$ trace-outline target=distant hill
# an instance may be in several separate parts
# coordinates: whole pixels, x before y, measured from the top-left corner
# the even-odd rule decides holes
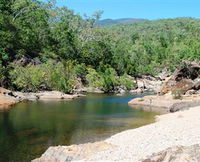
[[[119,19],[107,19],[99,20],[96,24],[100,26],[107,26],[119,24],[126,23],[131,23],[136,22],[147,21],[147,19],[143,19],[131,18],[123,18]]]

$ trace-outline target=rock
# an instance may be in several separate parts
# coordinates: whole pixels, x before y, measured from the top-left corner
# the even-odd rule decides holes
[[[127,92],[123,89],[120,89],[119,92],[121,94],[123,94]]]
[[[105,92],[97,88],[91,88],[87,87],[89,88],[84,88],[84,92],[93,93],[103,93]]]
[[[13,97],[6,96],[4,95],[0,95],[0,111],[8,109],[9,107],[17,103],[18,101]]]
[[[25,100],[34,101],[38,99],[39,98],[36,93],[28,93],[16,92],[12,92],[12,94],[17,100],[21,101]]]
[[[198,70],[199,72],[200,67],[195,64],[188,64],[188,65],[182,68],[176,70],[172,76],[167,80],[164,83],[161,90],[161,94],[164,94],[170,92],[168,91],[178,90],[176,89],[183,91],[181,92],[185,93],[189,90],[193,89],[196,85],[196,88],[198,88],[200,83],[196,83],[195,85],[195,79],[197,79],[199,75]]]
[[[11,93],[11,91],[2,87],[0,87],[0,95],[10,95]]]
[[[162,83],[163,82],[159,79],[151,76],[143,76],[145,75],[141,76],[140,78],[136,78],[137,89],[138,89],[136,92],[141,90],[138,90],[140,89],[143,91],[141,92],[147,91],[160,92],[161,87]]]
[[[190,79],[183,79],[177,82],[172,78],[171,78],[166,82],[165,82],[161,91],[161,94],[165,94],[169,92],[169,91],[173,92],[171,91],[178,90],[182,90],[180,91],[184,94],[189,90],[191,90],[194,86],[194,84],[192,80]]]
[[[146,158],[140,161],[144,162],[191,162],[189,161],[198,162],[200,161],[200,145],[198,144],[190,146],[180,146],[172,147],[158,153],[154,153],[154,154]]]
[[[171,76],[171,74],[165,67],[165,70],[164,68],[160,74],[159,73],[157,77],[164,81],[165,79]]]
[[[13,92],[4,88],[0,88],[0,110],[5,109],[6,109],[10,106],[21,101],[27,100],[30,101],[34,101],[39,99],[40,100],[57,100],[68,99],[72,99],[85,96],[85,95],[80,94],[76,94],[72,95],[63,93],[58,91],[44,91],[36,93],[27,93],[17,92]]]
[[[130,106],[134,106],[134,108],[142,108],[149,111],[153,111],[152,110],[160,112],[174,112],[191,108],[191,107],[200,106],[200,96],[198,95],[192,95],[186,96],[188,95],[183,95],[181,100],[173,99],[173,96],[169,93],[166,95],[153,95],[145,96],[141,98],[136,98],[132,100],[128,103]]]
[[[90,158],[95,155],[95,153],[109,149],[114,147],[114,146],[105,142],[97,142],[93,143],[90,143],[77,145],[67,146],[63,146],[51,147],[39,158],[31,161],[34,162],[61,162],[72,161],[76,161],[84,159],[86,160],[89,158]]]
[[[139,89],[131,90],[130,93],[136,94],[140,94],[144,92],[141,88],[137,88]]]
[[[193,89],[188,91],[184,94],[187,95],[191,95],[196,94],[197,91]]]
[[[198,81],[194,83],[194,88],[195,90],[199,90],[200,88],[200,81]]]

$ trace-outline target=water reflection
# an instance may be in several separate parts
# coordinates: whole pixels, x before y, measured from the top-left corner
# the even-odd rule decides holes
[[[128,95],[121,97],[110,95],[94,95],[94,94],[87,97],[71,101],[51,102],[35,102],[21,103],[15,106],[14,108],[7,112],[0,113],[0,161],[12,161],[17,162],[30,161],[30,160],[40,156],[49,146],[56,145],[67,145],[98,140],[108,137],[113,134],[127,129],[134,128],[144,125],[153,121],[155,113],[151,112],[146,112],[142,110],[130,108],[127,103],[133,96]]]

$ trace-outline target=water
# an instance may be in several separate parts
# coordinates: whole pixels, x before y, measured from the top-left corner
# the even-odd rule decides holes
[[[141,109],[136,109],[129,107],[127,103],[135,96],[126,95],[120,97],[115,95],[95,94],[91,94],[86,97],[70,101],[50,102],[26,102],[18,104],[8,111],[0,113],[0,161],[4,162],[26,162],[41,156],[41,155],[49,146],[77,144],[104,139],[112,135],[121,131],[141,126],[153,122],[153,119],[156,114],[153,112],[146,112]]]

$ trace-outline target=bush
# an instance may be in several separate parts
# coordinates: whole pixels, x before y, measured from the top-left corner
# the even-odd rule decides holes
[[[0,61],[0,86],[4,86],[5,80],[6,82],[6,77],[7,69],[6,68],[2,66],[1,62]]]
[[[183,93],[181,89],[176,89],[172,91],[172,95],[173,99],[182,99],[182,95]]]
[[[12,82],[16,88],[25,91],[32,91],[34,92],[46,88],[44,89],[53,90],[57,90],[69,93],[72,92],[74,86],[76,82],[75,78],[75,74],[74,72],[72,63],[68,62],[64,63],[65,64],[59,63],[54,64],[50,60],[47,64],[34,66],[30,65],[25,67],[19,66],[18,66],[13,70],[10,73],[10,75]]]
[[[99,88],[100,89],[106,92],[108,92],[113,91],[118,84],[119,84],[119,80],[115,70],[113,68],[109,68],[105,69],[105,72],[97,72],[96,70],[89,68],[88,70],[88,74],[86,75],[86,79],[89,85],[89,87]]]
[[[127,90],[130,90],[136,86],[136,84],[131,77],[130,77],[126,74],[123,75],[119,77],[119,81],[120,85],[121,85],[125,86]]]
[[[86,80],[88,83],[89,87],[98,88],[100,88],[101,89],[103,85],[103,80],[100,74],[95,71],[97,70],[90,68],[88,68],[88,74],[86,76]]]
[[[103,79],[103,84],[101,89],[106,92],[108,92],[113,91],[118,84],[119,83],[118,81],[118,77],[115,70],[113,68],[109,68],[107,69],[106,69],[104,73],[101,73],[101,75]]]
[[[76,65],[74,69],[75,69],[75,73],[78,78],[80,78],[83,84],[86,84],[86,81],[87,69],[86,65],[84,63]]]
[[[10,74],[11,80],[15,87],[16,86],[18,90],[19,89],[25,91],[35,91],[39,90],[40,86],[44,81],[45,74],[44,71],[43,66],[37,65],[39,66],[29,66],[25,67],[19,66],[15,67],[15,69],[10,72]]]
[[[46,82],[49,87],[51,87],[52,90],[57,90],[62,91],[67,93],[71,93],[72,92],[74,87],[76,83],[76,76],[74,71],[73,64],[69,61],[67,62],[54,64],[51,62],[47,63],[46,66]]]

